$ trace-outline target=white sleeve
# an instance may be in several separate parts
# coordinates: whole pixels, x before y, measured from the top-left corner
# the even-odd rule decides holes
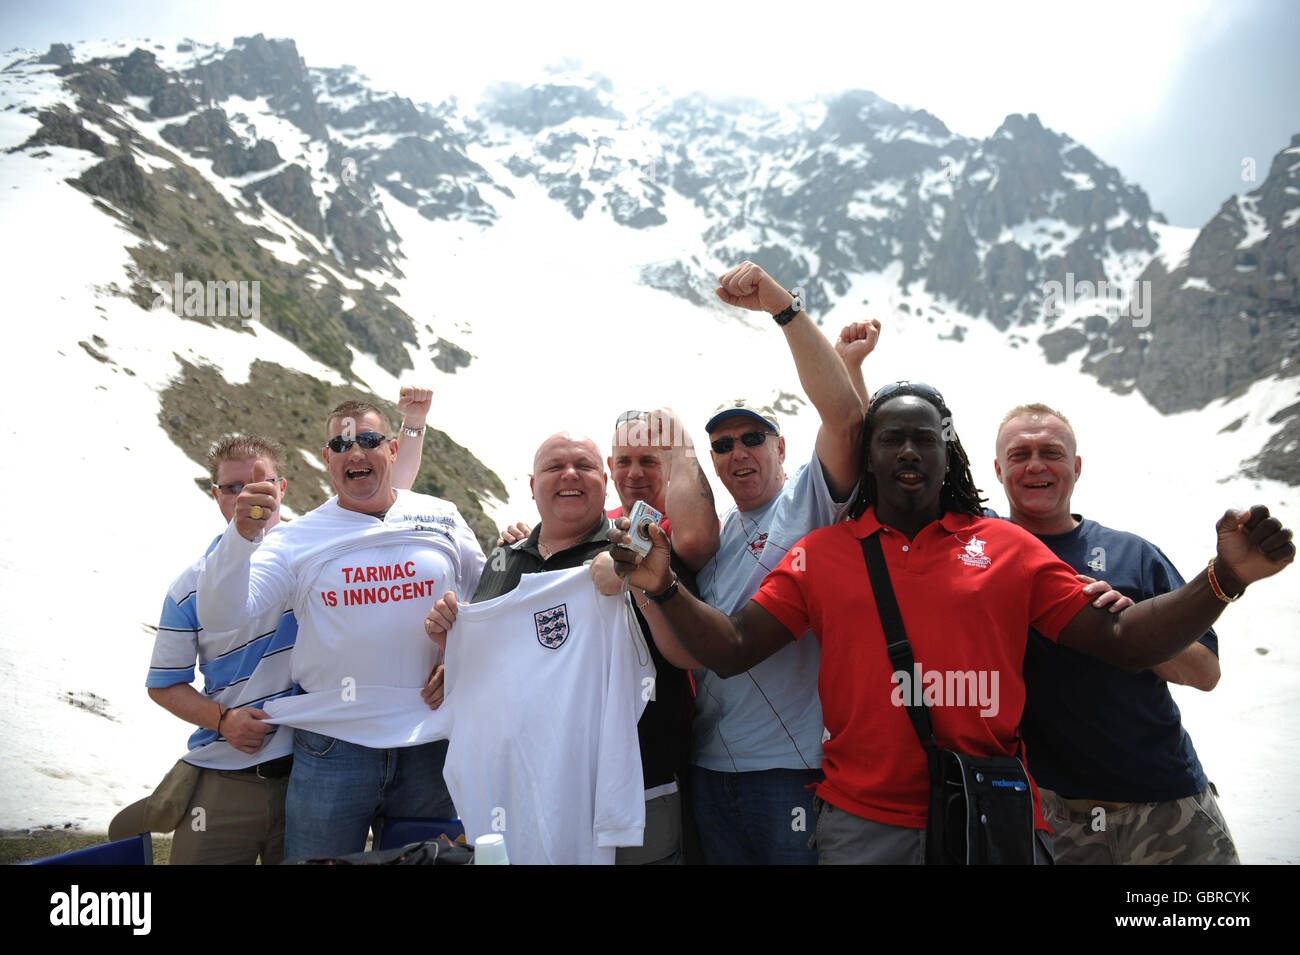
[[[643,843],[645,820],[645,792],[637,725],[651,693],[656,672],[638,628],[634,635],[629,629],[627,613],[620,597],[599,596],[601,615],[607,630],[606,638],[613,641],[599,737],[593,829],[598,847],[639,846]]]
[[[243,626],[245,622],[273,608],[281,610],[291,609],[294,575],[282,549],[273,544],[247,541],[238,532],[232,520],[212,553],[203,558],[197,593],[199,619],[207,629],[232,630]]]
[[[473,597],[486,562],[486,558],[474,533],[457,510],[456,515],[457,521],[456,528],[459,571],[456,583],[457,599],[462,602],[468,601]]]

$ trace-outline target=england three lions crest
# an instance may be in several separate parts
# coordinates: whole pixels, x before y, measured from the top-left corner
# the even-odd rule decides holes
[[[534,614],[535,627],[539,643],[549,649],[558,649],[566,640],[570,632],[565,603]]]

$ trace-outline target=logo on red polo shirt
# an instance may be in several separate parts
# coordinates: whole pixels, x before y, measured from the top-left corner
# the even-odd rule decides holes
[[[986,567],[991,564],[991,558],[986,555],[984,549],[987,542],[979,539],[977,535],[973,535],[969,541],[964,541],[958,536],[954,534],[955,539],[964,546],[957,556],[961,560],[969,566]]]

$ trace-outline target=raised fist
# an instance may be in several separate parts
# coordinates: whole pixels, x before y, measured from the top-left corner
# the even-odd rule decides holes
[[[789,307],[793,300],[791,294],[759,266],[752,262],[746,261],[719,277],[719,288],[715,290],[718,297],[728,304],[776,315]]]
[[[868,321],[853,323],[844,327],[834,346],[846,366],[859,365],[875,348],[880,335],[881,327],[879,320],[872,319]]]
[[[1268,508],[1262,505],[1255,505],[1248,511],[1228,510],[1217,523],[1218,547],[1218,559],[1215,565],[1215,575],[1227,596],[1236,596],[1249,584],[1276,574],[1295,559],[1296,550],[1291,530],[1282,526],[1279,520],[1270,516]]]
[[[418,429],[425,425],[431,406],[433,393],[431,389],[418,388],[404,385],[400,389],[398,408],[403,416],[403,426]]]

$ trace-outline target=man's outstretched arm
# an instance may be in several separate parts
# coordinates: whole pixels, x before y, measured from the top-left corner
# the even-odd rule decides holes
[[[1114,616],[1086,605],[1060,632],[1059,643],[1129,670],[1147,669],[1172,660],[1208,631],[1227,605],[1216,593],[1208,569],[1177,590],[1140,602]],[[1213,572],[1220,591],[1228,597],[1238,596],[1252,583],[1278,573],[1294,560],[1296,551],[1291,531],[1270,515],[1266,507],[1258,505],[1247,511],[1227,511],[1217,524],[1218,546]]]
[[[880,321],[872,319],[866,322],[858,322],[844,327],[834,345],[835,350],[844,363],[854,389],[859,398],[863,414],[865,414],[870,402],[870,392],[865,381],[862,370],[862,362],[874,349],[878,341],[881,328]]]
[[[795,637],[766,610],[752,600],[730,617],[693,597],[685,588],[679,586],[675,595],[658,606],[675,639],[694,661],[725,678],[748,670],[792,642]],[[619,574],[628,576],[629,584],[644,589],[648,595],[664,595],[675,580],[669,565],[669,543],[657,524],[649,527],[653,546],[649,554],[637,564],[630,562],[635,553],[619,545],[611,550]],[[611,534],[611,538],[626,543],[627,534]]]
[[[392,484],[394,488],[408,490],[412,488],[421,463],[425,427],[432,400],[432,390],[416,388],[412,386],[401,386],[398,407],[403,416],[402,428],[422,432],[417,438],[401,433],[398,438],[398,454],[392,470]]]
[[[828,339],[804,311],[800,311],[783,329],[804,392],[822,419],[815,445],[833,500],[844,501],[858,480],[859,450],[863,412],[861,403],[844,363]],[[785,288],[755,263],[745,262],[720,277],[716,294],[728,304],[777,315],[789,307],[794,299]]]
[[[243,626],[246,621],[272,607],[289,608],[293,584],[292,576],[279,560],[261,561],[256,573],[251,572],[250,563],[261,541],[265,525],[264,515],[277,503],[274,485],[267,481],[267,466],[258,460],[253,469],[253,481],[246,485],[238,497],[234,517],[214,549],[203,560],[196,597],[197,612],[206,627],[216,630],[233,630]]]

